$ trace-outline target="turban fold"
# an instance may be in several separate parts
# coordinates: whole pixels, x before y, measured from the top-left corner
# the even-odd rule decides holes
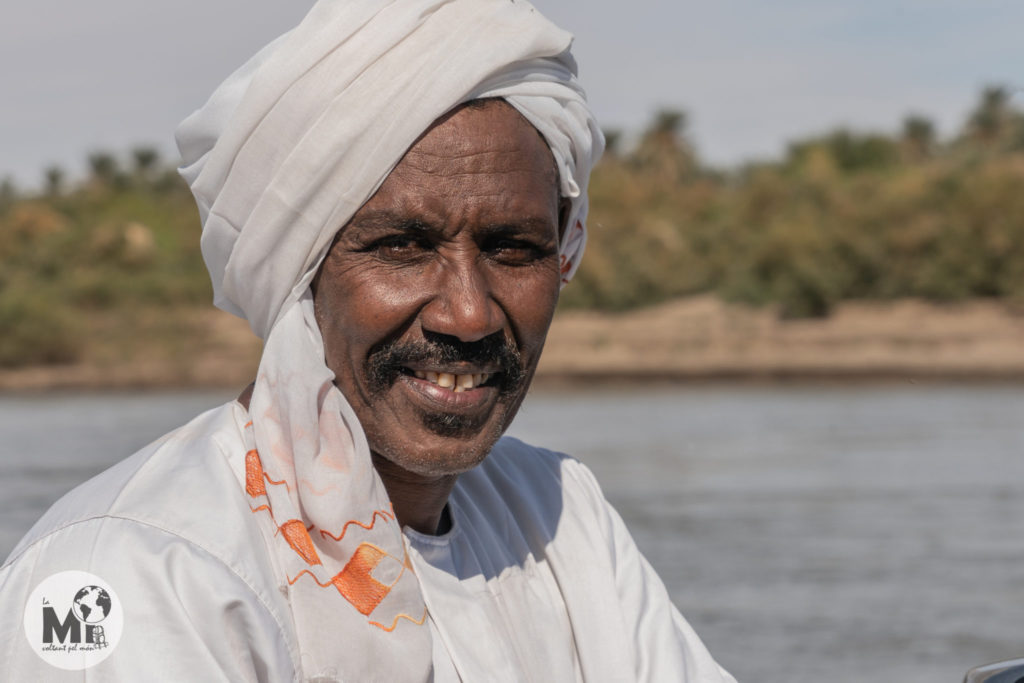
[[[522,0],[320,0],[298,27],[271,43],[225,81],[205,105],[182,123],[176,134],[183,161],[181,172],[195,195],[203,224],[202,247],[218,306],[246,319],[265,345],[250,406],[249,451],[237,464],[252,505],[268,526],[280,568],[286,574],[306,675],[348,680],[428,680],[432,647],[423,602],[383,485],[373,469],[363,431],[326,365],[309,285],[335,234],[376,190],[412,144],[438,118],[462,102],[486,97],[503,97],[535,126],[549,145],[558,167],[561,195],[572,200],[560,247],[563,284],[575,273],[585,243],[588,175],[604,144],[576,77],[576,65],[569,51],[572,38]]]

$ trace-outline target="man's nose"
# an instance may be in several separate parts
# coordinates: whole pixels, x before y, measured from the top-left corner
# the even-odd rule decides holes
[[[435,281],[435,289],[430,300],[423,309],[421,323],[426,330],[455,337],[464,342],[475,342],[504,328],[505,318],[503,311],[494,297],[493,287],[488,275],[475,258],[465,258],[460,262],[443,264]]]

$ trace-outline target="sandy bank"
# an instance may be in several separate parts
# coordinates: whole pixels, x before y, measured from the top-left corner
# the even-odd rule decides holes
[[[935,378],[1024,379],[1024,314],[1000,303],[980,301],[941,306],[917,301],[845,303],[827,320],[780,320],[772,310],[729,305],[711,296],[701,296],[667,303],[656,307],[612,316],[581,312],[562,315],[554,323],[538,373],[549,378],[761,378]]]
[[[1024,312],[996,302],[978,301],[943,306],[914,301],[842,304],[831,317],[821,320],[780,321],[771,309],[758,310],[725,304],[712,296],[699,296],[622,314],[564,312],[556,316],[538,372],[540,382],[724,380],[795,379],[972,379],[1024,381]],[[69,366],[35,367],[0,371],[0,390],[197,387],[244,387],[256,369],[261,347],[244,322],[215,311],[193,313],[179,338],[157,348],[141,345],[105,354],[102,342],[89,349],[89,361]]]

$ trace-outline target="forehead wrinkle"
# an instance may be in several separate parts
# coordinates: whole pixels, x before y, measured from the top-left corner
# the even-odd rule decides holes
[[[496,161],[502,170],[514,170],[535,171],[531,156],[523,154],[523,147],[509,147],[504,149],[494,150],[460,150],[452,151],[447,149],[437,152],[421,149],[411,149],[403,160],[401,166],[428,173],[437,173],[452,165],[462,168],[476,169],[482,167],[493,170]],[[480,172],[469,170],[462,173]]]
[[[510,152],[506,155],[517,163],[497,167],[487,163],[488,154],[466,154],[461,159],[470,160],[478,157],[482,163],[447,164],[448,158],[437,155],[409,155],[392,171],[382,188],[392,196],[410,198],[427,198],[438,195],[485,196],[505,197],[505,189],[511,176],[523,177],[529,183],[537,183],[544,195],[548,194],[548,188],[557,198],[559,187],[553,161],[550,167],[539,168],[529,158],[514,152]],[[429,178],[443,179],[442,184],[430,183]],[[434,158],[438,163],[419,163]],[[489,178],[481,184],[471,181]],[[467,194],[467,185],[473,190]]]
[[[561,195],[559,170],[555,157],[548,142],[536,127],[510,105],[500,99],[487,102],[486,106],[478,108],[461,107],[444,116],[427,129],[409,149],[395,170],[409,161],[411,167],[428,172],[436,172],[432,165],[455,161],[470,163],[476,158],[510,158],[524,161],[527,170],[533,171],[533,152],[543,150],[542,155],[547,161],[546,166],[548,178],[555,186],[557,195]],[[480,136],[482,125],[478,117],[493,115],[497,109],[506,125],[497,126],[491,121]],[[469,128],[473,133],[461,134],[456,132],[460,128]],[[484,139],[488,148],[480,151],[478,143]],[[461,116],[467,113],[473,118],[469,123]],[[505,134],[493,133],[494,128],[504,129]]]
[[[514,158],[517,163],[501,168],[495,168],[487,164],[482,154],[464,155],[463,160],[481,159],[481,163],[446,164],[436,156],[432,156],[438,163],[418,163],[428,157],[406,158],[400,166],[396,167],[387,181],[390,191],[408,195],[421,185],[425,176],[444,179],[443,186],[432,186],[429,194],[441,194],[448,196],[465,194],[467,184],[474,187],[473,196],[504,196],[504,189],[511,175],[535,179],[526,182],[538,183],[543,194],[551,194],[557,200],[561,193],[557,170],[552,156],[550,165],[540,168],[528,158],[520,154],[510,152],[506,155]],[[494,187],[483,193],[471,180],[489,177],[495,178]]]
[[[432,227],[431,222],[418,214],[414,215],[387,208],[375,208],[367,211],[363,214],[356,217],[351,223],[352,228],[375,229],[397,227],[413,230],[426,230]]]
[[[539,176],[545,186],[550,185],[547,181],[547,174],[537,172],[536,170],[530,169],[531,170],[505,171],[498,172],[492,171],[455,171],[444,173],[430,174],[436,177],[449,181],[458,188],[462,185],[453,181],[465,178],[474,179],[486,176],[493,176],[499,179],[497,182],[490,184],[496,185],[500,189],[507,185],[507,179],[510,173]],[[417,183],[405,181],[404,188],[418,187]],[[437,190],[432,188],[432,192]]]
[[[422,218],[422,222],[437,225],[446,224],[453,220],[459,222],[466,220],[482,224],[522,224],[524,219],[540,216],[553,210],[552,219],[557,224],[557,207],[548,207],[547,200],[549,193],[540,188],[525,200],[518,200],[507,193],[507,184],[503,182],[486,183],[460,182],[462,178],[477,178],[480,174],[466,173],[464,174],[440,176],[443,180],[432,185],[429,193],[420,193],[410,184],[397,191],[397,195],[402,197],[402,212],[412,218]]]

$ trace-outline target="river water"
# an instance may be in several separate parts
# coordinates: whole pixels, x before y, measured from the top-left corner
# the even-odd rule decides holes
[[[531,394],[510,432],[528,441],[578,455],[592,468],[680,607],[719,661],[742,681],[769,683],[898,681],[928,683],[960,681],[967,667],[1024,653],[1024,386],[904,385],[845,387],[798,386],[780,387],[607,388],[596,390]],[[162,433],[229,397],[221,393],[190,393],[0,396],[0,557],[4,557],[34,520],[61,494]]]

